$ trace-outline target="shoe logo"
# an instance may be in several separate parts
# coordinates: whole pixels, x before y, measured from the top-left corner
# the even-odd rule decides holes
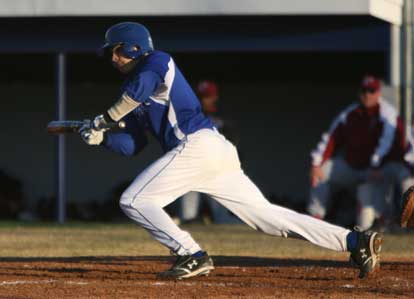
[[[198,265],[196,264],[198,264],[196,260],[193,260],[191,264],[190,262],[188,265],[188,267],[191,271],[193,267],[196,266]]]
[[[367,258],[366,249],[365,248],[360,250],[361,256],[363,259]]]

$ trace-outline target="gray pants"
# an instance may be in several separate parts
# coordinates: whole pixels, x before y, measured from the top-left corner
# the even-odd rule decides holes
[[[312,215],[319,218],[324,218],[330,197],[336,190],[345,189],[355,191],[357,200],[360,207],[356,221],[358,226],[364,229],[370,228],[374,222],[375,218],[392,213],[392,197],[395,184],[400,186],[403,192],[414,183],[409,171],[403,163],[397,162],[387,162],[381,169],[384,175],[383,180],[373,181],[367,181],[368,170],[356,170],[352,168],[341,158],[336,158],[326,162],[322,168],[324,179],[315,187],[310,190],[310,201],[308,207],[308,212]]]

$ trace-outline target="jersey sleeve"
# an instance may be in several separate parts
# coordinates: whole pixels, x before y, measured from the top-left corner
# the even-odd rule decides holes
[[[122,91],[122,96],[125,96],[139,103],[141,103],[154,93],[162,82],[162,80],[159,74],[152,70],[146,70],[137,74],[133,77],[123,86]]]
[[[382,162],[384,157],[389,153],[391,149],[396,135],[398,126],[398,117],[397,113],[393,107],[389,104],[381,100],[380,109],[380,117],[383,123],[383,127],[381,135],[379,139],[378,144],[371,158],[371,167],[378,167]],[[399,130],[403,130],[403,126],[401,126]]]
[[[144,59],[137,69],[135,74],[129,78],[126,83],[123,87],[122,94],[132,99],[137,102],[141,103],[144,101],[156,91],[164,81],[165,76],[169,68],[169,61],[171,60],[171,56],[169,54],[159,51],[154,51]]]
[[[311,152],[311,162],[313,166],[320,166],[330,158],[335,152],[339,148],[343,145],[345,133],[344,132],[345,125],[349,114],[358,107],[358,103],[353,103],[345,109],[335,118],[330,127],[328,131],[323,134],[321,140],[318,144],[316,148]]]
[[[107,112],[110,118],[115,121],[118,121],[127,115],[132,111],[136,109],[139,105],[152,95],[159,86],[162,81],[158,74],[150,70],[146,71],[139,71],[125,83],[122,89],[122,94],[119,100],[107,110]]]
[[[133,115],[127,115],[123,120],[125,121],[126,125],[125,129],[121,132],[113,133],[106,133],[106,134],[103,146],[116,153],[126,156],[132,156],[137,154],[144,149],[148,142],[144,129],[134,117]]]
[[[335,153],[336,149],[340,147],[343,139],[343,123],[338,121],[334,121],[331,126],[328,132],[325,132],[322,136],[321,140],[318,144],[316,148],[311,152],[312,166],[320,166],[328,160]]]

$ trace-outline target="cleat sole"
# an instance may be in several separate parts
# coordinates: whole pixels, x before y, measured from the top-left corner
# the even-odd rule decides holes
[[[201,268],[196,271],[191,272],[187,274],[179,276],[169,275],[158,275],[158,278],[162,279],[171,280],[180,280],[198,276],[208,276],[213,269],[214,271],[214,266],[207,266],[202,268]]]
[[[209,274],[213,269],[214,271],[214,266],[209,266],[199,269],[198,270],[187,274],[180,277],[179,279],[184,279],[193,277],[198,276],[205,276]]]

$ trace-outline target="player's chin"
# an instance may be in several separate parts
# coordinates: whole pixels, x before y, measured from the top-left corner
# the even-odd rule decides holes
[[[124,73],[122,65],[121,65],[114,63],[111,65],[118,71],[122,73]]]
[[[131,70],[132,69],[128,66],[130,65],[125,64],[123,65],[119,65],[115,66],[115,67],[120,73],[126,75],[124,74],[128,74]]]

